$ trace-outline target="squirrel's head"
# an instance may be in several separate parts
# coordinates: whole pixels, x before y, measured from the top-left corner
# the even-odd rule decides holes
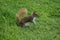
[[[35,11],[33,13],[34,18],[35,17],[39,17],[38,13]]]

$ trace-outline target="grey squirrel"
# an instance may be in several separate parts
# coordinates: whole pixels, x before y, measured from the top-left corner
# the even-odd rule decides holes
[[[16,16],[17,18],[17,22],[18,20],[17,25],[23,27],[28,26],[28,22],[30,22],[36,25],[35,18],[35,17],[39,17],[39,16],[35,10],[32,15],[25,17],[22,19],[21,20],[22,15],[27,13],[27,9],[25,8],[24,8],[20,10]]]

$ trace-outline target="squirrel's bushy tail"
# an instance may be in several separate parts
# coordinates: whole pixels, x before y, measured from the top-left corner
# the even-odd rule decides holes
[[[19,10],[16,16],[18,21],[20,22],[21,20],[22,15],[27,13],[27,9],[25,8],[23,8]]]

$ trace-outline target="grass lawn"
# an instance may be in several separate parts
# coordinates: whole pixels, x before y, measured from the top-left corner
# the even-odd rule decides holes
[[[60,0],[0,0],[0,40],[60,40]],[[23,16],[31,15],[34,10],[35,12],[35,9],[38,13],[40,17],[36,19],[37,23],[37,25],[36,26],[30,23],[29,26],[30,27],[22,28],[17,26],[16,23],[16,15],[20,8],[27,8],[28,9],[28,13],[25,15]]]

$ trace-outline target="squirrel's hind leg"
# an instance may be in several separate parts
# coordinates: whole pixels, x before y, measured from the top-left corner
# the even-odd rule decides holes
[[[28,27],[28,25],[30,24],[26,23],[22,26],[27,27]]]

